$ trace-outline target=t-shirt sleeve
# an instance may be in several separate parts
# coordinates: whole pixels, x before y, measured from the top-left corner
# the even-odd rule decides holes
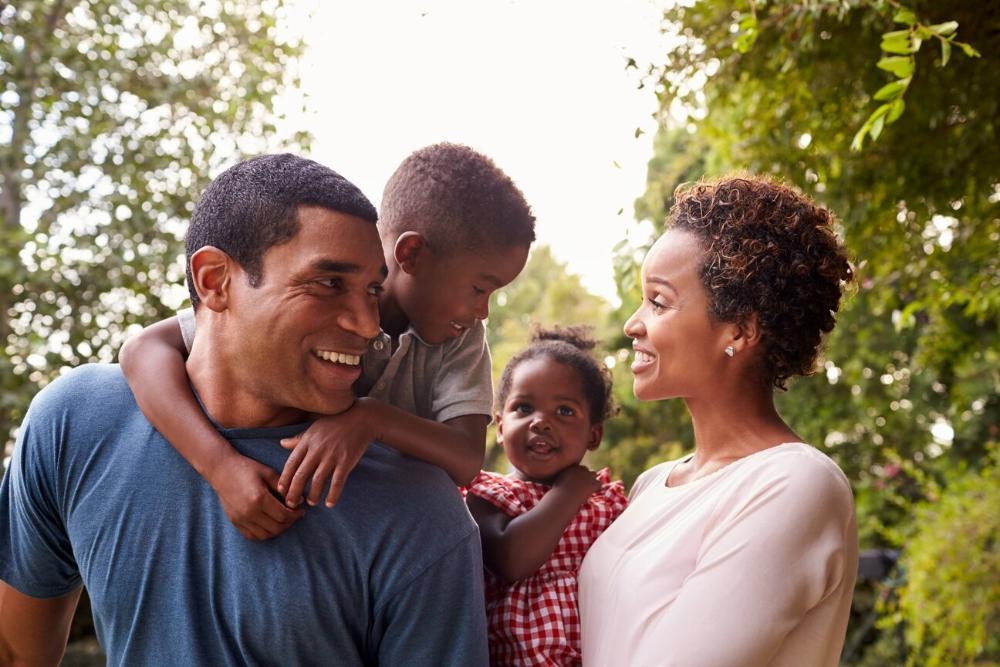
[[[25,595],[40,598],[56,597],[70,592],[81,586],[81,579],[66,529],[58,495],[62,480],[57,470],[61,411],[55,396],[55,388],[51,385],[36,397],[23,422],[9,467],[0,486],[0,579]]]
[[[454,665],[487,666],[488,661],[482,558],[478,531],[472,530],[467,537],[395,593],[377,616],[379,665]]]
[[[193,308],[186,308],[179,310],[176,314],[177,320],[180,328],[184,344],[187,352],[191,352],[196,331],[196,320]]]
[[[650,641],[669,643],[670,664],[691,667],[739,664],[753,666],[770,664],[782,641],[810,610],[836,591],[855,564],[847,562],[856,540],[852,494],[846,480],[832,466],[796,457],[789,461],[778,458],[741,483],[719,506],[709,526],[694,571],[688,576],[656,633],[646,633]]]
[[[465,415],[491,415],[493,399],[491,369],[492,362],[483,324],[479,321],[455,342],[449,342],[437,374],[433,381],[432,412],[436,421],[442,422]]]

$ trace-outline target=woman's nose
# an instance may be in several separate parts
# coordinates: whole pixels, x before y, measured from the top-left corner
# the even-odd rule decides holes
[[[644,331],[644,327],[641,319],[639,315],[641,308],[639,308],[629,318],[626,322],[623,328],[625,335],[631,338],[636,338],[642,335]]]

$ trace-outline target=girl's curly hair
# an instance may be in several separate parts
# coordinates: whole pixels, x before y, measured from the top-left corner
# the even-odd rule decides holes
[[[695,233],[705,250],[700,276],[710,300],[710,314],[716,321],[741,322],[755,314],[762,333],[764,382],[784,390],[788,377],[812,374],[823,334],[833,329],[844,285],[854,277],[844,248],[832,230],[835,216],[795,189],[761,176],[741,176],[701,182],[687,189],[678,188],[666,227]]]
[[[513,373],[517,366],[526,361],[547,356],[578,371],[590,410],[589,416],[591,423],[599,423],[614,415],[617,411],[612,396],[612,379],[610,371],[591,354],[598,342],[590,335],[590,328],[583,326],[569,326],[548,328],[534,327],[529,345],[514,356],[506,365],[500,379],[497,400],[501,410],[511,389]]]

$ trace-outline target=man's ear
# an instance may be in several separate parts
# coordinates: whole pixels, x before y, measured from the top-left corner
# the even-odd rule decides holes
[[[406,274],[414,274],[422,264],[424,258],[429,251],[425,238],[422,234],[412,231],[406,231],[397,238],[394,247],[394,259]]]
[[[590,431],[587,449],[592,451],[597,449],[599,446],[603,436],[603,422],[599,422],[592,425]]]
[[[229,300],[229,292],[232,281],[235,263],[228,254],[213,246],[204,246],[193,254],[190,261],[192,276],[195,290],[201,303],[213,311],[219,312],[227,308]]]

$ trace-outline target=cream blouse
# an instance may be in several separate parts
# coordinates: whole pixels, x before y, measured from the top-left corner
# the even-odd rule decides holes
[[[636,667],[663,665],[719,667],[768,665],[809,666],[837,665],[844,640],[857,568],[857,537],[853,499],[847,479],[835,463],[816,449],[801,443],[786,443],[745,457],[708,476],[677,487],[664,486],[668,476],[679,460],[660,464],[641,474],[632,491],[628,508],[593,545],[583,563],[579,576],[583,663],[597,667],[625,665]]]

